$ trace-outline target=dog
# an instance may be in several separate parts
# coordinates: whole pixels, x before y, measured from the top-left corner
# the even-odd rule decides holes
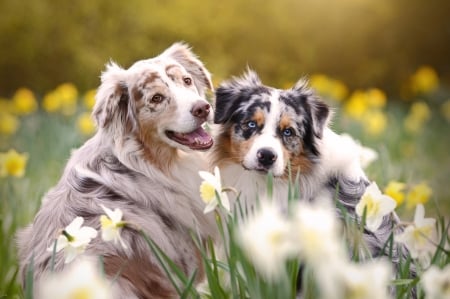
[[[114,279],[115,298],[175,298],[177,294],[156,257],[141,234],[140,229],[158,245],[165,254],[189,277],[198,270],[195,281],[200,281],[203,275],[201,255],[191,236],[192,231],[204,239],[215,236],[215,220],[203,212],[204,204],[201,200],[198,189],[201,182],[198,171],[207,169],[202,152],[213,146],[213,137],[201,126],[207,121],[212,119],[212,107],[206,99],[206,92],[213,89],[210,73],[185,43],[175,43],[161,54],[153,58],[136,62],[128,69],[122,68],[113,62],[109,63],[101,78],[101,84],[96,95],[96,102],[92,114],[97,126],[96,134],[72,154],[58,183],[45,196],[32,224],[18,233],[18,241],[21,279],[24,285],[27,268],[33,267],[35,286],[50,268],[52,256],[51,248],[57,235],[78,215],[84,218],[84,225],[100,230],[99,216],[105,214],[100,205],[111,209],[120,208],[123,213],[123,220],[128,224],[121,230],[121,237],[125,247],[104,241],[99,237],[94,238],[87,247],[84,256],[102,256],[106,276]],[[54,258],[54,270],[61,271],[64,267],[64,257],[59,251]]]
[[[313,202],[322,198],[338,202],[336,210],[339,218],[350,217],[359,221],[354,209],[370,183],[361,165],[360,158],[361,146],[350,138],[336,134],[329,127],[332,112],[328,105],[320,99],[308,85],[306,79],[300,79],[291,89],[283,90],[263,85],[257,74],[250,69],[242,76],[233,78],[220,84],[216,89],[215,95],[214,122],[215,140],[210,159],[212,166],[218,166],[221,172],[224,186],[235,188],[239,193],[239,202],[241,209],[248,212],[254,210],[258,199],[272,196],[272,200],[277,201],[282,210],[287,210],[289,193],[297,183],[301,200]],[[369,252],[371,256],[379,256],[384,254],[384,246],[388,240],[392,227],[399,219],[394,217],[385,216],[379,229],[375,232],[364,230],[363,238],[365,245],[361,253]],[[272,188],[268,192],[268,172],[272,175]],[[394,248],[393,261],[398,262],[398,249]]]

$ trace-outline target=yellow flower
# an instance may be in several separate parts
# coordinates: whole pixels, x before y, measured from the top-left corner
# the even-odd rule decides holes
[[[14,107],[14,111],[19,115],[26,115],[36,111],[36,110],[38,106],[37,101],[32,91],[26,88],[19,88],[15,93],[12,99]]]
[[[377,88],[372,88],[366,91],[367,98],[367,101],[369,106],[375,108],[383,108],[386,104],[387,98],[384,92],[381,90]]]
[[[95,131],[95,125],[89,113],[85,112],[86,113],[83,113],[78,117],[77,124],[79,130],[82,134],[86,135],[90,135],[94,133]]]
[[[432,67],[428,66],[422,66],[412,75],[410,79],[411,87],[412,91],[418,94],[422,93],[426,94],[434,91],[438,88],[439,84],[439,80],[438,76],[436,72]]]
[[[17,130],[20,124],[20,123],[17,117],[9,113],[5,112],[6,113],[0,112],[0,134],[6,135],[10,135],[14,134]]]
[[[367,100],[367,96],[366,93],[360,90],[354,91],[350,98],[346,103],[344,107],[344,111],[348,114],[347,115],[353,118],[358,120],[362,119],[364,115],[368,108]]]
[[[406,197],[407,207],[410,208],[414,207],[419,204],[424,204],[428,202],[432,194],[432,189],[425,183],[421,183],[412,187],[410,191],[408,193]]]
[[[419,133],[422,129],[424,125],[429,119],[431,116],[431,112],[429,106],[425,102],[421,101],[422,102],[416,102],[412,104],[408,115],[404,121],[404,126],[407,131],[411,133]]]
[[[339,101],[341,101],[348,96],[348,89],[344,83],[338,80],[330,78],[325,75],[321,74],[315,74],[310,77],[310,83],[313,88],[317,90],[318,93],[324,96]]]
[[[443,115],[448,122],[450,122],[450,99],[448,100],[442,104],[441,109],[441,111]]]
[[[14,149],[12,149],[5,153],[0,153],[0,177],[10,176],[19,177],[17,178],[23,177],[27,163],[28,159],[28,153],[21,154],[17,153]]]
[[[44,96],[43,100],[42,105],[45,111],[52,113],[56,112],[60,109],[61,105],[61,101],[59,97],[57,92],[53,91],[51,91]]]
[[[384,193],[392,198],[397,202],[397,206],[398,206],[403,203],[405,199],[405,195],[404,190],[406,185],[403,183],[396,181],[390,181],[384,190]]]
[[[60,85],[56,88],[56,92],[57,92],[60,98],[61,104],[61,110],[62,114],[68,116],[72,115],[76,112],[78,92],[74,84],[69,83],[65,83]]]
[[[365,131],[370,135],[376,136],[384,132],[388,122],[387,117],[383,112],[377,109],[375,110],[371,110],[366,113],[363,119],[363,123]]]
[[[96,89],[92,89],[88,91],[84,94],[83,101],[83,103],[86,108],[90,110],[92,110],[93,106],[94,106],[95,102]]]

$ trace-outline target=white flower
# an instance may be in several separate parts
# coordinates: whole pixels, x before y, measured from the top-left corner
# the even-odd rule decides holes
[[[102,234],[102,239],[107,242],[110,241],[114,241],[115,245],[119,241],[122,247],[125,249],[128,248],[122,239],[120,234],[122,229],[125,225],[125,223],[122,219],[123,214],[121,210],[117,208],[113,211],[105,206],[101,205],[102,209],[105,211],[106,215],[101,215],[100,219]]]
[[[294,210],[293,229],[296,237],[295,241],[300,248],[300,254],[306,261],[315,265],[322,263],[326,263],[330,260],[343,257],[344,255],[342,243],[338,239],[337,230],[338,232],[338,225],[335,213],[330,205],[320,204],[313,205],[306,203],[298,203]]]
[[[286,260],[296,252],[295,244],[293,242],[291,226],[274,204],[262,200],[260,209],[250,216],[238,227],[237,240],[247,257],[253,264],[259,273],[270,280],[277,280],[282,276]]]
[[[221,182],[221,178],[218,166],[214,167],[214,174],[204,171],[199,171],[200,177],[204,180],[200,186],[200,194],[203,201],[207,204],[204,210],[205,214],[210,212],[216,208],[219,204],[216,192],[218,193],[221,205],[228,211],[230,211],[230,204],[227,195],[223,190]]]
[[[426,272],[424,272],[421,278],[421,282],[423,286],[426,295],[426,299],[445,299],[450,298],[450,264],[447,264],[443,269],[439,269],[438,267],[434,265],[429,268]]]
[[[44,276],[38,286],[39,298],[52,299],[73,299],[77,298],[90,299],[111,299],[113,296],[110,283],[103,278],[98,268],[93,262],[87,259],[79,259],[68,267],[62,273],[53,273],[48,276]]]
[[[82,227],[84,220],[82,217],[76,217],[62,232],[60,236],[57,238],[56,253],[63,249],[65,253],[65,263],[69,263],[79,255],[83,253],[91,240],[97,236],[97,232],[94,228],[86,226]],[[47,250],[49,251],[53,251],[53,243]]]
[[[328,267],[321,267],[317,273],[317,281],[321,294],[320,298],[329,299],[327,298],[342,299],[382,299],[389,298],[387,290],[390,279],[392,274],[392,270],[389,262],[382,260],[373,261],[365,263],[354,263],[342,260],[333,261]]]
[[[384,216],[389,214],[395,209],[396,205],[396,201],[390,197],[382,194],[375,182],[372,182],[367,188],[359,203],[356,206],[356,212],[358,216],[363,217],[364,210],[366,209],[366,227],[371,231],[376,231],[382,223]]]
[[[423,205],[419,204],[416,208],[413,225],[409,225],[403,232],[396,236],[396,241],[404,244],[410,252],[412,258],[419,259],[424,266],[429,263],[430,255],[435,251],[436,247],[433,243],[437,236],[435,228],[435,224],[436,220],[432,218],[424,218],[425,214],[425,210]]]

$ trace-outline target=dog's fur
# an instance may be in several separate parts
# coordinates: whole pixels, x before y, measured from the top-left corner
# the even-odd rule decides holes
[[[303,79],[297,82],[291,89],[281,90],[263,85],[255,72],[249,70],[244,76],[222,83],[216,90],[216,97],[214,122],[218,124],[215,128],[216,141],[212,152],[211,165],[220,167],[224,186],[236,188],[240,195],[239,199],[241,206],[245,206],[247,211],[253,209],[257,196],[265,198],[267,190],[267,172],[273,173],[273,199],[278,201],[283,209],[287,209],[289,184],[289,178],[292,178],[292,187],[298,183],[301,200],[312,201],[325,198],[333,200],[336,198],[342,207],[346,209],[348,216],[357,219],[355,208],[369,183],[360,164],[360,146],[351,139],[336,134],[328,126],[331,113],[329,107],[315,95]],[[394,219],[390,216],[386,216],[380,228],[374,233],[366,230],[363,236],[368,250],[372,256],[380,256],[384,245],[388,239]],[[342,209],[337,207],[337,212],[342,218]],[[298,174],[298,180],[294,181]]]
[[[102,256],[106,273],[109,278],[119,275],[114,284],[118,298],[172,298],[176,296],[174,289],[145,240],[137,228],[141,228],[188,276],[198,269],[197,280],[202,279],[201,257],[191,237],[191,230],[203,237],[214,236],[214,221],[203,214],[204,205],[199,196],[198,188],[201,182],[197,171],[206,168],[198,150],[205,150],[212,146],[212,138],[200,127],[212,114],[205,98],[205,89],[212,89],[210,74],[201,62],[185,44],[177,43],[155,58],[139,61],[126,70],[111,62],[101,77],[101,84],[98,90],[93,115],[98,127],[97,133],[80,148],[74,151],[59,182],[46,194],[41,207],[32,224],[20,232],[18,238],[20,261],[20,274],[24,284],[26,269],[33,263],[35,283],[49,270],[52,252],[47,250],[53,243],[58,234],[78,215],[85,219],[84,225],[100,229],[99,217],[104,213],[100,204],[112,209],[119,208],[124,212],[123,220],[131,224],[123,228],[121,235],[127,249],[110,242],[104,242],[99,236],[91,241],[84,253],[89,256]],[[64,256],[60,251],[55,258],[55,268],[58,272],[64,268]]]

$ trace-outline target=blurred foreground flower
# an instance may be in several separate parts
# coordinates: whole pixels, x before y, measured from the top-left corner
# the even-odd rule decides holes
[[[42,279],[39,285],[39,298],[52,299],[109,299],[114,298],[111,288],[111,284],[104,278],[98,266],[92,261],[85,258],[80,260],[68,267],[62,273],[52,273]]]
[[[402,204],[404,202],[405,196],[404,190],[407,184],[396,181],[390,181],[384,190],[384,193],[392,198],[396,201],[397,205],[398,206]]]
[[[228,211],[230,211],[230,205],[229,200],[227,195],[224,191],[222,187],[220,172],[217,166],[214,169],[214,174],[204,171],[199,171],[200,177],[204,180],[200,186],[200,194],[203,201],[207,204],[204,210],[205,214],[212,211],[219,205],[219,201],[220,200],[221,205]],[[219,200],[218,200],[216,193],[219,195]]]
[[[0,177],[11,176],[19,178],[24,176],[27,163],[28,159],[28,154],[26,153],[21,154],[17,153],[14,149],[10,149],[7,153],[0,153]]]
[[[6,112],[0,112],[0,134],[5,135],[12,135],[16,132],[19,127],[20,123],[18,118],[14,115]]]
[[[439,80],[438,76],[436,72],[432,67],[428,66],[422,66],[416,70],[416,71],[410,78],[411,89],[414,93],[419,94],[426,94],[434,91],[438,88],[439,84]]]
[[[57,239],[56,252],[58,252],[63,249],[65,250],[65,263],[69,263],[75,259],[78,255],[83,253],[91,240],[97,236],[97,232],[94,228],[86,226],[82,226],[84,219],[81,217],[76,217],[62,232]],[[54,247],[53,243],[47,250],[52,252]]]
[[[102,234],[102,239],[107,242],[112,240],[116,245],[118,241],[124,249],[128,248],[122,239],[120,234],[122,229],[126,223],[122,219],[123,214],[121,210],[117,208],[114,211],[101,205],[102,208],[107,215],[101,215],[100,219]]]
[[[313,265],[318,265],[323,263],[327,264],[332,260],[344,256],[342,245],[338,238],[338,225],[334,209],[325,204],[325,200],[314,205],[303,203],[298,203],[294,210],[294,218],[292,231],[295,233],[295,242],[299,247],[300,255],[304,260]]]
[[[79,130],[83,135],[88,135],[86,136],[92,135],[95,131],[96,128],[94,123],[91,117],[90,113],[85,112],[80,115],[77,120],[77,126]]]
[[[407,208],[412,208],[419,204],[424,204],[428,202],[432,194],[432,189],[425,183],[421,183],[412,187],[406,196]]]
[[[435,251],[436,247],[433,242],[435,241],[436,237],[435,224],[436,220],[432,218],[424,218],[425,210],[423,205],[419,204],[416,208],[414,219],[414,224],[407,226],[403,232],[396,236],[396,241],[404,244],[409,250],[412,258],[419,259],[422,265],[428,266],[431,254]]]
[[[30,114],[37,110],[38,104],[36,99],[32,91],[26,88],[19,88],[15,93],[12,99],[14,110],[14,112],[18,114],[19,115],[25,115]]]
[[[450,298],[450,264],[447,264],[443,269],[439,269],[437,266],[433,265],[426,271],[422,274],[421,281],[426,295],[425,299],[443,299]]]
[[[358,216],[363,217],[364,210],[366,214],[366,225],[369,230],[373,232],[377,230],[382,223],[383,217],[389,214],[395,209],[396,205],[396,201],[390,197],[382,194],[375,182],[372,182],[366,190],[360,201],[356,206],[356,212]]]
[[[237,241],[241,246],[248,259],[252,262],[258,272],[266,278],[270,280],[280,279],[283,275],[286,260],[297,252],[295,242],[293,242],[291,225],[283,216],[275,204],[263,201],[259,209],[255,214],[251,215],[239,226],[237,234]]]
[[[346,261],[339,260],[330,264],[329,267],[322,267],[318,273],[317,278],[321,294],[320,298],[325,299],[333,298],[334,299],[383,299],[390,298],[387,291],[389,282],[392,274],[390,263],[383,260],[379,260],[357,264]]]

